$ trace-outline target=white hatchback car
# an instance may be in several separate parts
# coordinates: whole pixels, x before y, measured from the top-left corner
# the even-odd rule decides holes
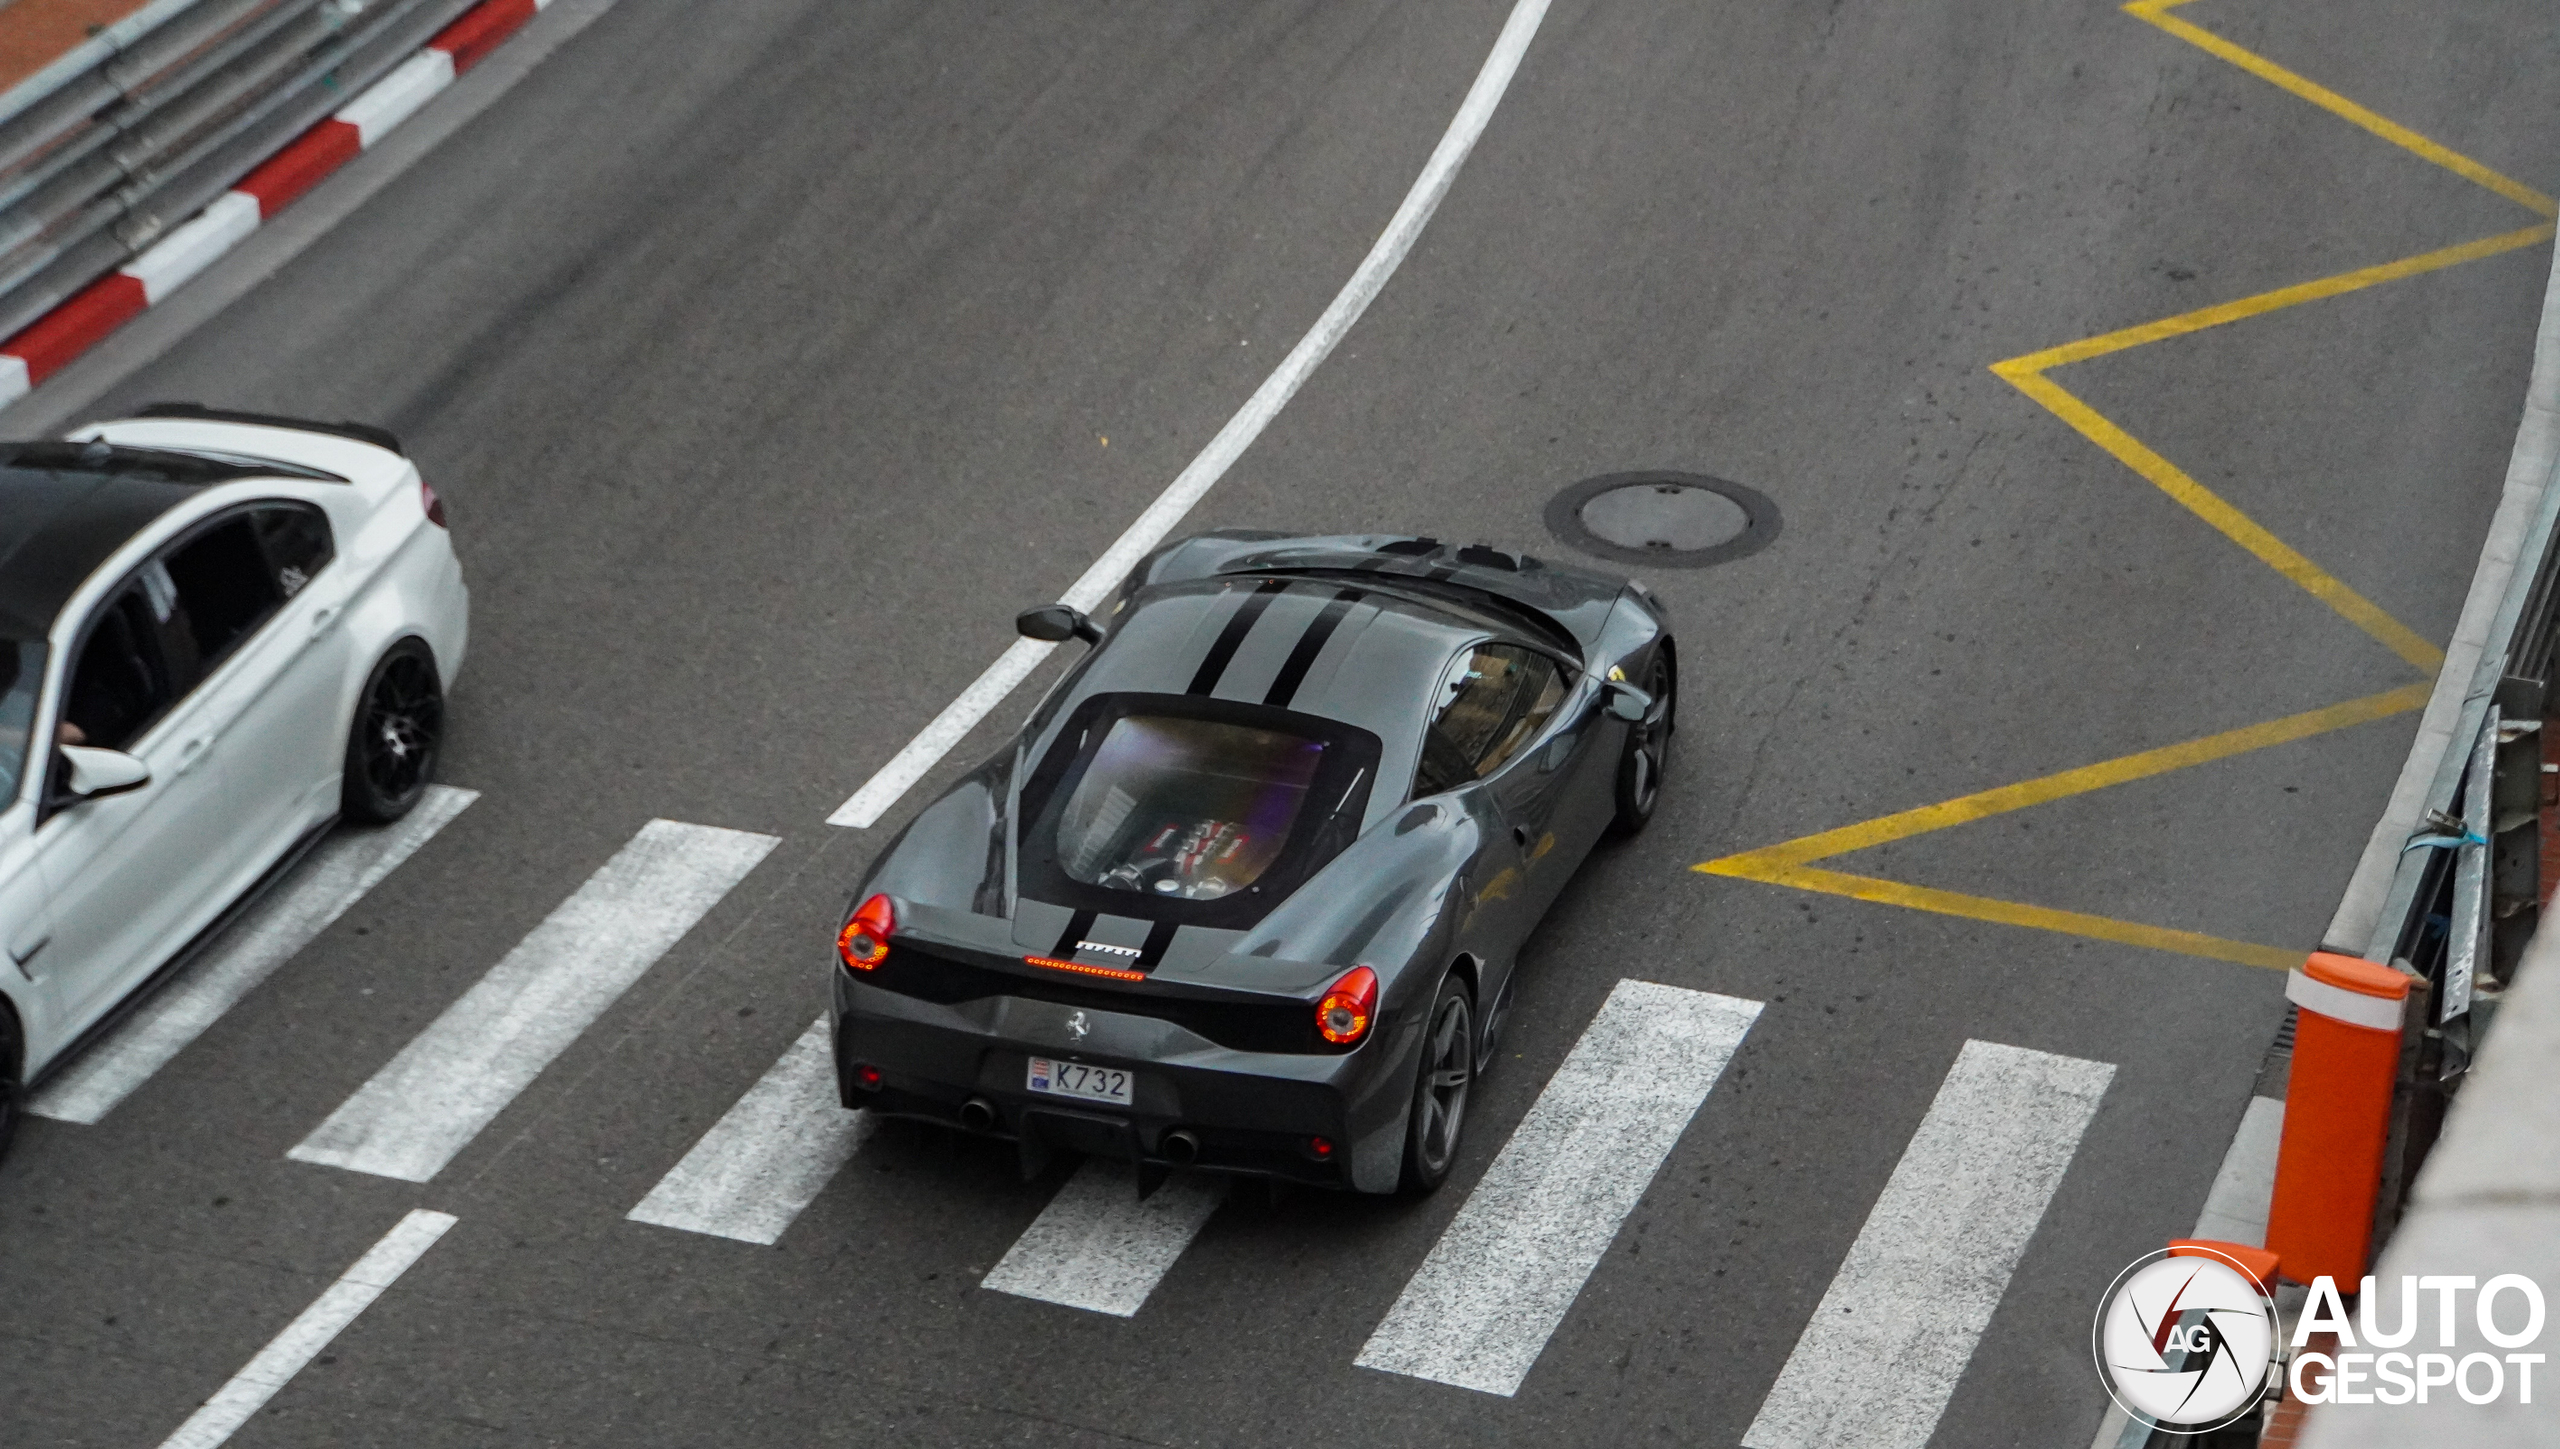
[[[402,816],[425,792],[443,733],[443,697],[466,648],[468,598],[438,499],[387,431],[166,404],[50,442],[0,444],[0,950],[0,1146],[4,1146],[27,1088],[340,818],[379,822]]]

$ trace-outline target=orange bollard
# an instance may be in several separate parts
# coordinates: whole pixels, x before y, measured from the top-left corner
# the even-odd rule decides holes
[[[2265,1249],[2221,1240],[2175,1239],[2168,1243],[2167,1251],[2170,1257],[2207,1257],[2218,1258],[2236,1266],[2271,1296],[2277,1288],[2278,1256]]]
[[[2353,1284],[2365,1273],[2400,1056],[2404,1005],[2411,982],[2402,972],[2361,959],[2323,952],[2314,954],[2288,978],[2287,998],[2300,1008],[2266,1243],[2286,1280],[2307,1284],[2320,1275]]]

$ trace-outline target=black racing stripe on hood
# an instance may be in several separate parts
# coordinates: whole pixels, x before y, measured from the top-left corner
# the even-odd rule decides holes
[[[1090,910],[1078,910],[1072,914],[1052,954],[1055,959],[1072,960],[1081,942],[1097,921],[1097,913]]]
[[[1179,929],[1178,923],[1160,920],[1153,924],[1143,944],[1140,954],[1134,964],[1134,969],[1144,972],[1151,972],[1170,948]]]
[[[1264,705],[1287,708],[1315,661],[1354,603],[1364,595],[1361,589],[1347,587],[1338,590],[1330,601],[1326,603],[1295,644],[1264,697]]]
[[[1192,695],[1211,695],[1233,657],[1273,598],[1290,587],[1290,580],[1268,579],[1261,583],[1238,607],[1205,655],[1186,692]]]

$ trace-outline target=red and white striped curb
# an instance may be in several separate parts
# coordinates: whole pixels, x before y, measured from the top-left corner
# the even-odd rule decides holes
[[[212,204],[124,266],[82,290],[0,346],[0,408],[16,400],[133,318],[165,298],[326,177],[373,145],[529,21],[553,0],[484,0],[441,31],[421,50],[333,115],[287,144]]]

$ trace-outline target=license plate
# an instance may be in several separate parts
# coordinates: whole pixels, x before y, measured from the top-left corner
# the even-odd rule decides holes
[[[1028,1062],[1027,1087],[1031,1092],[1121,1106],[1133,1105],[1133,1073],[1120,1069],[1033,1057]]]

